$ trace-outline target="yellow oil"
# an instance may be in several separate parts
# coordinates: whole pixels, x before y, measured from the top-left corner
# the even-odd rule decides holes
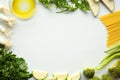
[[[30,18],[34,15],[36,6],[36,4],[35,0],[12,0],[11,5],[11,10],[13,14],[22,19],[26,19]]]

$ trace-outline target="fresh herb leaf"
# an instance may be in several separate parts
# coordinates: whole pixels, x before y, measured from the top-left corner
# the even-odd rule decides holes
[[[0,80],[27,80],[31,77],[33,76],[27,71],[28,66],[27,68],[27,64],[23,58],[21,58],[15,57],[17,56],[10,51],[5,48],[5,46],[0,44]]]
[[[86,1],[88,0],[81,0],[81,4],[79,5],[79,9],[82,9],[80,10],[85,11],[90,10],[90,7],[88,2]]]
[[[45,6],[47,8],[51,8],[51,6],[55,5],[56,7],[57,8],[61,10],[58,12],[72,12],[78,9],[81,9],[82,11],[86,11],[90,10],[89,4],[88,4],[87,0],[68,0],[70,1],[66,0],[40,0],[38,1],[42,3],[41,4]]]

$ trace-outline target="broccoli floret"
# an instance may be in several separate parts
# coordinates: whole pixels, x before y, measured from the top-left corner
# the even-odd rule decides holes
[[[108,69],[109,73],[115,78],[120,78],[120,60],[118,60],[118,61],[114,63],[112,67]]]
[[[97,76],[93,76],[93,78],[88,79],[90,80],[99,80],[101,79]]]
[[[103,74],[101,78],[101,80],[113,80],[111,76],[108,74]]]
[[[93,77],[95,73],[95,69],[93,68],[87,68],[83,70],[84,77],[85,76],[88,78],[92,78]]]

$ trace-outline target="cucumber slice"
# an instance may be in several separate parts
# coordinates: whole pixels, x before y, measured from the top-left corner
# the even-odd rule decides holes
[[[54,77],[58,80],[66,80],[68,76],[68,73],[60,73],[62,74],[59,73],[57,74],[53,74],[53,78]]]
[[[47,74],[49,73],[40,71],[34,70],[33,69],[32,73],[35,79],[40,80],[44,79],[49,75]]]

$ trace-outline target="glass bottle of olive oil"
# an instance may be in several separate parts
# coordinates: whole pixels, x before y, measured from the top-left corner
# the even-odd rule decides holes
[[[32,17],[33,16],[35,12],[36,4],[35,0],[11,0],[11,2],[10,7],[13,14],[19,18],[23,19],[27,19]]]

